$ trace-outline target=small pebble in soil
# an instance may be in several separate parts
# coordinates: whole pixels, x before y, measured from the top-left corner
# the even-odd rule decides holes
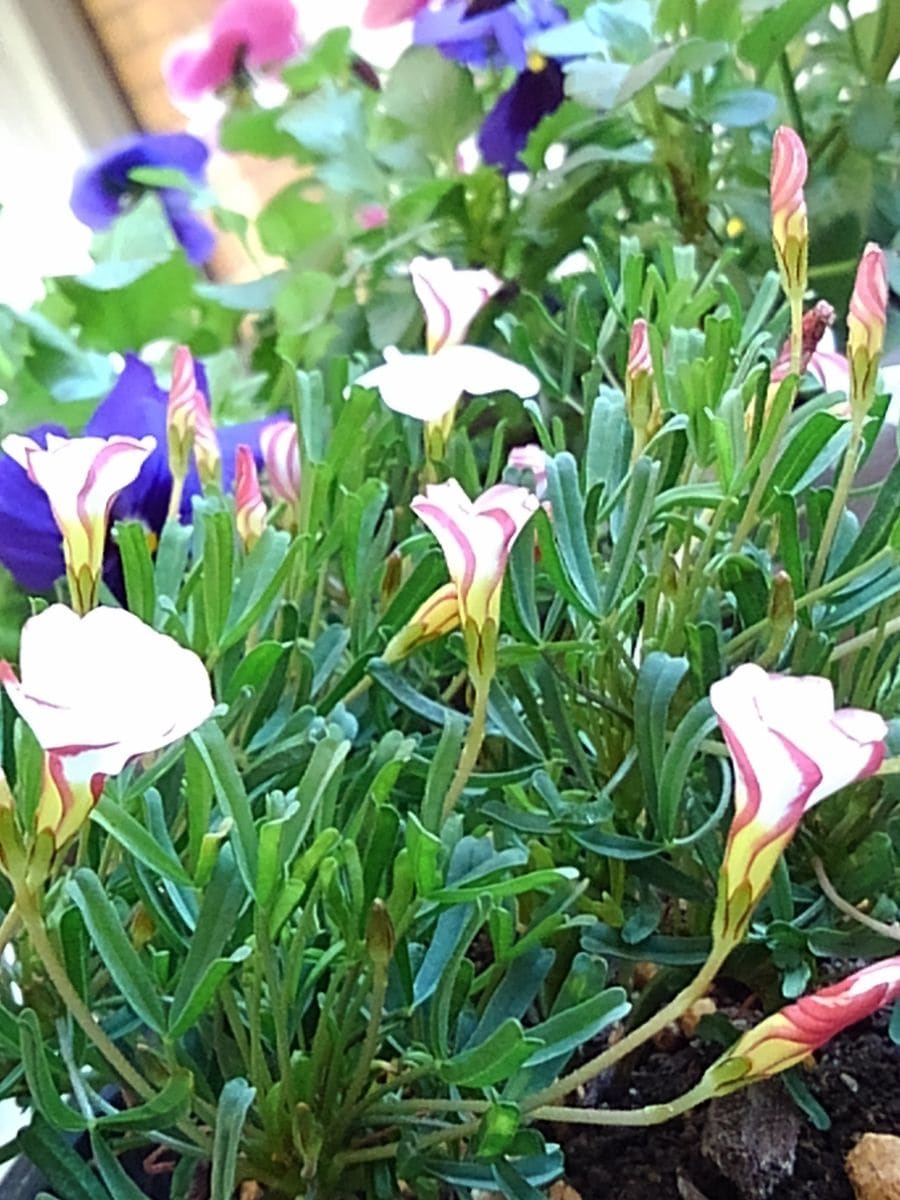
[[[845,1168],[857,1200],[900,1200],[900,1136],[871,1133],[865,1134],[846,1157]]]

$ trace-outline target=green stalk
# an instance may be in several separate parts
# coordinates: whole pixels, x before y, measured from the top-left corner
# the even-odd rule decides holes
[[[731,949],[730,943],[714,945],[708,958],[692,981],[652,1017],[598,1055],[530,1098],[522,1108],[526,1114],[553,1103],[594,1078],[603,1071],[623,1059],[682,1015],[691,1005],[705,994]]]
[[[372,990],[369,1017],[365,1035],[354,1071],[344,1099],[342,1107],[349,1119],[358,1099],[362,1095],[377,1048],[383,1015],[388,982],[387,962],[379,962],[374,962]]]
[[[782,441],[789,424],[792,408],[789,404],[785,410],[773,441],[761,464],[743,516],[733,537],[731,545],[733,551],[737,552],[746,540],[756,520],[761,502],[772,473],[777,463]],[[791,373],[798,381],[802,357],[802,295],[790,296],[791,318]]]
[[[836,662],[855,652],[868,646],[880,638],[886,639],[896,633],[900,633],[900,615],[881,626],[866,631],[838,645],[832,652],[829,658],[829,662]]]
[[[869,571],[879,562],[892,556],[894,552],[890,547],[885,547],[871,558],[855,566],[846,572],[824,583],[795,600],[795,607],[797,611],[806,609],[842,589],[859,576]],[[725,649],[726,657],[730,659],[759,634],[763,632],[770,623],[769,617],[765,617],[739,633],[729,642]]]
[[[829,556],[841,517],[845,511],[853,479],[856,473],[863,437],[863,421],[852,418],[851,435],[828,511],[809,581],[810,589],[815,590],[823,580],[827,566]]]
[[[475,694],[471,721],[456,770],[446,795],[442,812],[442,818],[445,822],[452,814],[475,767],[486,733],[487,714],[490,684],[490,680],[480,677],[475,684]]]
[[[25,890],[19,890],[16,896],[16,903],[21,921],[32,945],[61,1000],[88,1038],[124,1083],[146,1101],[156,1096],[154,1090],[129,1062],[100,1026],[70,981],[48,937],[34,896]]]

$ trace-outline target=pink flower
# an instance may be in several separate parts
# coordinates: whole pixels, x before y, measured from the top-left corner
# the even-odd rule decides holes
[[[888,294],[885,255],[876,243],[869,243],[865,249],[858,267],[847,320],[847,356],[850,366],[850,390],[851,410],[864,416],[873,397],[876,373],[884,342]]]
[[[46,434],[46,449],[27,436],[11,435],[4,439],[1,447],[27,471],[29,478],[44,490],[63,541],[63,550],[72,603],[78,612],[85,613],[96,604],[111,505],[120,492],[136,479],[144,463],[157,445],[154,437],[136,439],[128,436],[65,438]]]
[[[472,502],[454,478],[444,483],[430,486],[412,501],[411,508],[437,538],[445,557],[451,582],[456,588],[459,622],[467,641],[470,673],[475,680],[489,678],[493,672],[492,652],[499,626],[501,589],[509,553],[514,541],[538,507],[538,501],[527,489],[503,484],[493,486]],[[484,660],[485,646],[491,661]]]
[[[384,227],[389,222],[389,212],[385,204],[375,203],[370,203],[360,206],[356,211],[355,217],[359,226],[365,231],[369,231]]]
[[[449,346],[436,354],[430,355],[403,354],[389,346],[384,352],[385,363],[365,373],[356,380],[358,386],[377,388],[385,404],[393,410],[428,423],[439,423],[452,414],[462,394],[485,395],[501,391],[510,391],[522,398],[536,395],[540,386],[538,379],[527,369],[487,349],[473,346]]]
[[[808,224],[806,203],[803,189],[808,173],[808,158],[802,141],[792,128],[782,126],[775,132],[770,173],[770,195],[774,246],[785,290],[790,295],[802,294],[806,287],[808,248]]]
[[[237,530],[245,549],[249,552],[258,541],[265,530],[267,522],[267,509],[261,492],[253,450],[245,444],[240,444],[236,450],[235,473],[235,513]]]
[[[428,259],[420,256],[413,259],[410,265],[410,273],[416,293],[426,315],[426,338],[428,353],[434,354],[447,347],[458,346],[464,342],[474,318],[503,285],[502,281],[487,270],[456,269],[448,258]]]
[[[0,662],[0,679],[12,703],[45,752],[45,780],[36,815],[38,830],[49,829],[58,848],[80,828],[101,792],[105,778],[119,773],[131,759],[166,746],[193,730],[211,715],[214,705],[208,675],[199,657],[124,610],[104,607],[80,616],[63,605],[54,605],[26,621],[22,631],[19,680],[9,662]]]
[[[385,28],[411,19],[427,6],[429,0],[369,0],[363,15],[363,24],[368,28]]]
[[[293,421],[281,420],[266,425],[261,432],[260,441],[269,483],[273,494],[292,508],[296,505],[300,495],[301,473],[297,426]]]
[[[716,1089],[720,1094],[779,1073],[800,1062],[847,1027],[860,1021],[900,996],[900,957],[893,957],[870,965],[835,984],[803,998],[765,1019],[742,1036],[709,1070],[707,1077],[713,1080],[720,1074],[725,1082]],[[745,1067],[741,1073],[736,1073],[739,1066]]]
[[[861,709],[834,709],[833,688],[827,678],[770,675],[754,664],[745,664],[710,688],[710,698],[731,755],[735,773],[734,814],[720,874],[719,904],[715,925],[715,938],[739,939],[755,905],[767,887],[778,857],[789,843],[804,813],[823,799],[852,782],[875,773],[885,756],[887,727],[880,715]]]
[[[543,499],[547,489],[547,456],[544,450],[537,444],[527,444],[520,447],[515,447],[510,450],[507,460],[507,466],[518,471],[530,471],[534,479],[534,494],[539,499]]]
[[[187,39],[174,47],[165,68],[168,86],[173,96],[192,102],[229,84],[242,69],[258,70],[288,61],[297,55],[303,43],[297,28],[297,14],[292,0],[225,0],[216,13],[204,40]]]

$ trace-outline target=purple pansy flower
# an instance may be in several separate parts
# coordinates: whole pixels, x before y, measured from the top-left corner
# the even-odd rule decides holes
[[[78,172],[74,182],[70,203],[73,212],[78,219],[97,232],[108,228],[135,198],[147,190],[155,191],[162,203],[174,234],[192,263],[201,264],[211,256],[215,244],[215,236],[211,229],[192,212],[190,195],[177,188],[150,188],[131,179],[130,172],[141,167],[177,169],[198,185],[206,185],[205,170],[210,151],[197,137],[183,133],[135,134],[118,141]]]
[[[564,98],[563,73],[557,62],[529,52],[529,42],[542,31],[564,23],[568,18],[566,12],[551,0],[449,0],[440,10],[426,9],[415,17],[413,38],[416,44],[435,46],[447,57],[477,68],[510,66],[520,73],[511,88],[502,94],[486,118],[479,135],[478,144],[485,162],[499,166],[506,172],[525,169],[519,157],[531,132],[544,116],[556,110]]]
[[[167,459],[166,412],[168,393],[157,385],[152,369],[130,354],[118,381],[88,422],[84,434],[101,437],[117,435],[154,436],[158,445],[145,462],[136,480],[121,492],[114,503],[110,521],[136,519],[158,536],[166,517],[172,481]],[[25,470],[8,455],[0,455],[0,561],[28,593],[48,593],[56,580],[65,574],[61,537],[44,490],[30,481]],[[252,446],[258,467],[262,466],[260,432],[271,418],[216,429],[222,451],[223,491],[232,489],[237,446],[243,443]],[[104,579],[117,595],[122,596],[120,565],[117,550],[110,544],[105,557]],[[191,518],[191,499],[201,491],[196,468],[193,464],[186,478],[180,514],[183,521]],[[67,436],[65,428],[47,423],[27,432],[43,445],[46,432]],[[202,364],[196,363],[197,386],[208,396],[208,387]]]

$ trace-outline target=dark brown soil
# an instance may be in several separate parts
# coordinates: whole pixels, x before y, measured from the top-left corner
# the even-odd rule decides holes
[[[842,1167],[845,1156],[864,1132],[900,1134],[900,1049],[889,1040],[884,1014],[846,1031],[820,1052],[816,1068],[804,1074],[804,1081],[831,1119],[831,1130],[819,1131],[801,1114],[793,1167],[788,1176],[757,1191],[746,1180],[745,1146],[736,1144],[731,1162],[719,1143],[717,1159],[728,1172],[726,1176],[703,1151],[710,1140],[708,1106],[652,1130],[628,1130],[554,1125],[552,1135],[563,1144],[567,1162],[566,1180],[587,1200],[738,1200],[767,1194],[773,1200],[853,1200],[853,1192]],[[694,1042],[670,1052],[654,1051],[624,1082],[604,1087],[603,1104],[612,1107],[638,1107],[675,1098],[696,1082],[710,1058],[709,1048]],[[794,1119],[793,1105],[779,1082],[768,1085],[782,1092],[789,1107],[782,1106],[782,1096],[775,1097],[774,1127],[758,1138],[760,1146],[778,1139],[780,1122],[789,1126]],[[787,1130],[784,1141],[795,1142]]]

